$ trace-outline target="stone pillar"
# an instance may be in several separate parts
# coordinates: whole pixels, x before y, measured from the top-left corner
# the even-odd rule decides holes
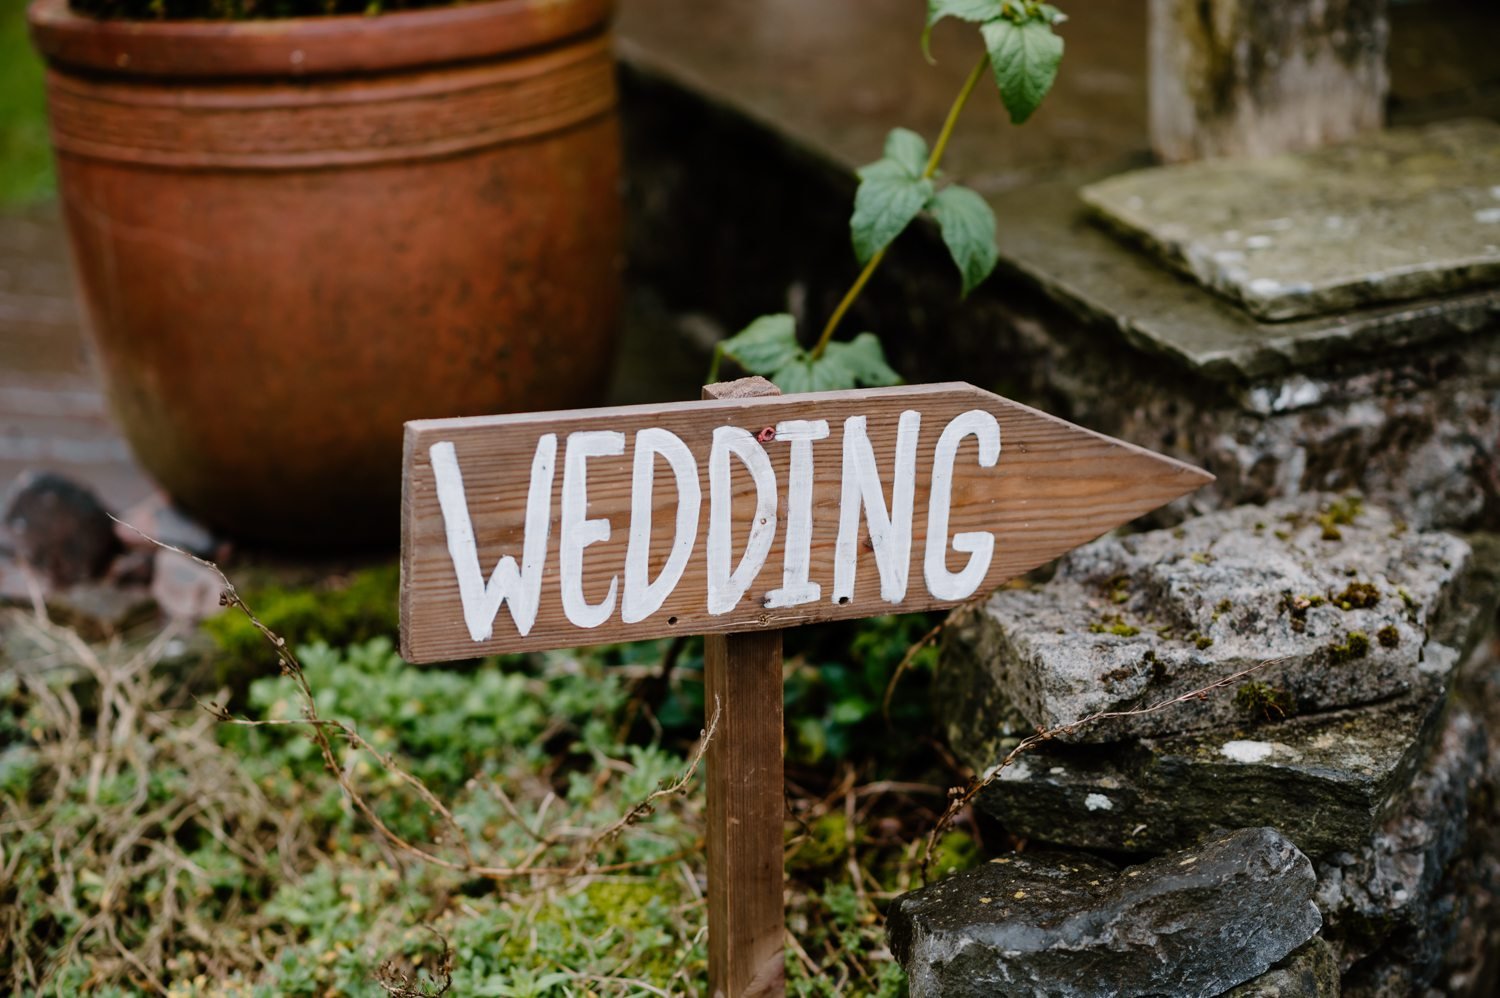
[[[1226,156],[1264,156],[1341,141],[1382,125],[1388,84],[1386,61],[1388,26],[1385,0],[1150,0],[1149,88],[1151,140],[1158,157],[1167,162]]]

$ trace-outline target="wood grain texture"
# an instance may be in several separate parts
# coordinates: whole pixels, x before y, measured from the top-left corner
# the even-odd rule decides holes
[[[705,637],[705,710],[721,707],[716,731],[706,753],[708,946],[710,990],[714,996],[740,997],[784,994],[784,824],[782,631],[774,630]]]
[[[994,557],[979,591],[994,587],[1213,479],[1198,469],[1090,431],[962,383],[772,397],[747,397],[661,405],[412,422],[407,424],[403,500],[401,619],[403,655],[410,661],[438,661],[494,653],[642,639],[673,633],[721,633],[952,606],[956,601],[934,599],[923,583],[931,461],[936,440],[952,417],[976,408],[995,414],[1001,430],[1001,454],[993,468],[980,467],[973,436],[960,445],[954,467],[950,532],[987,531],[995,535]],[[569,432],[614,429],[627,434],[625,455],[588,461],[588,516],[611,520],[611,537],[586,548],[584,596],[599,602],[623,569],[629,527],[633,433],[645,427],[663,427],[683,439],[698,460],[704,504],[694,551],[681,580],[658,612],[636,623],[623,623],[618,612],[594,629],[578,628],[565,617],[560,602],[558,547],[563,453]],[[708,454],[715,427],[739,426],[756,435],[784,420],[827,419],[831,435],[814,446],[814,492],[811,579],[825,587],[821,601],[773,610],[763,606],[765,594],[782,583],[790,445],[765,444],[781,490],[777,532],[765,565],[735,609],[718,617],[707,613],[705,541],[709,520]],[[504,554],[520,558],[531,460],[540,435],[558,433],[558,468],[553,485],[552,522],[537,619],[528,636],[518,634],[507,608],[500,609],[491,638],[476,643],[465,625],[428,451],[434,442],[450,441],[457,453],[484,576]],[[842,427],[846,418],[864,414],[888,498],[899,415],[906,410],[920,411],[910,573],[905,599],[894,604],[881,599],[879,574],[863,522],[853,597],[844,605],[829,599],[840,508]],[[651,573],[660,569],[670,547],[677,496],[671,475],[659,461],[653,496]],[[732,465],[734,549],[743,549],[754,507],[754,484],[737,462]],[[949,550],[946,565],[957,572],[967,556]]]
[[[717,998],[754,998],[784,995],[784,823],[782,634],[778,629],[738,634],[710,635],[705,638],[705,705],[711,716],[718,706],[717,726],[706,755],[708,941],[710,993]],[[704,387],[705,399],[777,395],[774,385],[759,377]]]

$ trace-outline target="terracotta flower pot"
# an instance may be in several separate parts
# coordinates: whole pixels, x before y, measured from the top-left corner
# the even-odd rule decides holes
[[[407,419],[588,405],[605,382],[619,310],[622,233],[618,126],[607,0],[506,0],[374,17],[334,17],[235,23],[98,21],[70,14],[64,0],[37,0],[28,11],[35,43],[48,61],[49,102],[60,189],[81,289],[112,404],[141,462],[185,508],[224,530],[264,542],[341,546],[395,539],[403,425]]]

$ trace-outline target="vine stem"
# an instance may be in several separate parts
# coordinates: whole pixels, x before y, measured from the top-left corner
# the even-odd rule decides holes
[[[951,106],[922,174],[922,179],[931,179],[938,169],[961,111],[989,65],[989,56],[986,52],[972,69]],[[887,253],[884,246],[870,258],[827,321],[810,356],[814,361],[821,357],[841,321],[857,299]]]

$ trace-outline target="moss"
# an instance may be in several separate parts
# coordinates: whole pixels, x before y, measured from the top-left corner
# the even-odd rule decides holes
[[[1346,612],[1353,609],[1367,609],[1379,604],[1380,594],[1378,588],[1371,583],[1355,581],[1348,584],[1344,590],[1336,595],[1331,595],[1329,600]]]
[[[1252,681],[1242,685],[1237,689],[1234,700],[1235,706],[1246,714],[1253,720],[1280,720],[1293,715],[1296,711],[1295,699],[1289,692],[1275,688],[1265,683]]]
[[[1090,632],[1095,633],[1109,634],[1119,637],[1134,637],[1140,633],[1139,628],[1124,622],[1120,616],[1114,615],[1095,622],[1089,625]]]
[[[1187,640],[1194,644],[1200,650],[1204,650],[1210,647],[1214,644],[1214,639],[1195,631],[1189,635]]]
[[[805,836],[788,858],[787,863],[789,870],[798,873],[809,874],[841,864],[847,855],[847,819],[841,811],[834,811],[819,817],[803,832]]]
[[[1318,517],[1317,521],[1322,528],[1322,539],[1334,541],[1343,539],[1339,526],[1353,525],[1363,510],[1363,500],[1360,496],[1352,495],[1331,502]]]
[[[1359,631],[1350,631],[1343,643],[1330,645],[1328,649],[1329,661],[1333,664],[1342,664],[1367,656],[1370,648],[1370,639],[1366,633]]]
[[[1300,633],[1305,630],[1307,613],[1309,609],[1322,605],[1326,600],[1320,595],[1296,594],[1286,593],[1283,597],[1282,604],[1289,614],[1291,619],[1290,626],[1294,632]]]
[[[1393,625],[1387,625],[1379,630],[1376,635],[1377,639],[1382,646],[1388,648],[1393,648],[1398,646],[1400,642],[1400,635],[1398,629]]]
[[[956,829],[944,835],[933,853],[931,869],[936,875],[941,876],[968,868],[976,864],[980,857],[979,850],[973,838],[967,833]]]
[[[1214,559],[1213,554],[1206,552],[1194,552],[1189,558],[1195,563],[1205,565],[1209,565],[1213,563]]]
[[[242,593],[248,606],[266,626],[294,647],[320,640],[334,646],[362,643],[379,636],[395,636],[399,626],[398,598],[399,566],[394,563],[354,572],[342,585],[324,589],[265,586]],[[205,621],[204,628],[224,654],[220,672],[228,679],[249,666],[261,666],[273,657],[265,638],[241,612],[229,610]]]

